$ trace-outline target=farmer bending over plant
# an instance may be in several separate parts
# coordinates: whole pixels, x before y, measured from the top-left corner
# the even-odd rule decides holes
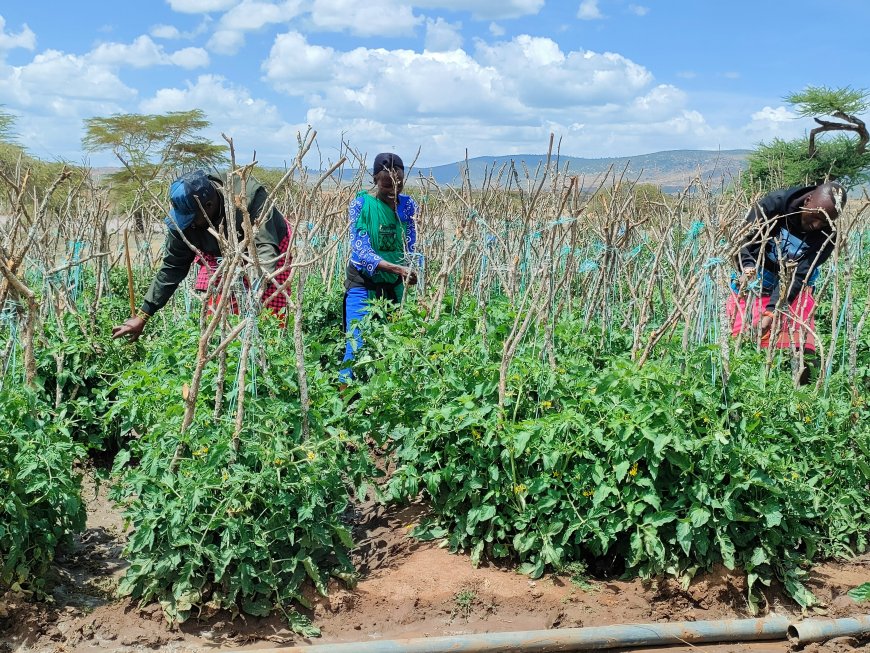
[[[362,336],[358,325],[351,326],[362,319],[369,312],[369,301],[378,298],[387,298],[396,302],[402,301],[405,282],[412,285],[417,283],[416,273],[408,267],[408,254],[414,251],[416,232],[414,217],[417,208],[413,198],[401,193],[404,181],[404,166],[400,156],[390,153],[381,153],[375,157],[373,172],[375,187],[372,191],[360,191],[349,206],[349,227],[351,251],[346,270],[344,305],[344,324],[348,337],[343,363],[353,361],[355,351],[362,347]],[[340,381],[344,383],[354,377],[349,366],[340,371]]]
[[[210,175],[200,169],[177,178],[170,186],[170,212],[165,221],[168,227],[162,264],[155,276],[137,314],[113,329],[112,338],[126,336],[135,341],[141,334],[148,320],[167,303],[196,260],[200,265],[194,288],[199,291],[207,291],[212,276],[218,266],[218,259],[222,254],[217,238],[208,231],[211,225],[217,231],[225,228],[225,205],[220,190],[226,183],[226,174]],[[286,296],[273,291],[289,277],[291,269],[288,249],[291,239],[291,228],[278,210],[273,208],[270,215],[262,223],[255,235],[255,244],[261,266],[266,274],[272,274],[280,266],[281,270],[264,295],[264,304],[276,314],[286,307]],[[245,186],[247,210],[252,224],[256,223],[266,203],[268,194],[264,187],[253,179],[247,179]],[[239,239],[243,238],[243,212],[238,210],[234,218]],[[242,185],[240,177],[234,177],[234,196],[242,193]],[[198,258],[185,240],[198,249],[203,255]]]
[[[751,297],[751,326],[760,329],[760,345],[765,348],[804,350],[804,368],[801,373],[800,384],[809,383],[809,370],[818,368],[815,340],[814,300],[813,293],[821,265],[830,257],[836,242],[836,220],[842,212],[846,199],[846,191],[839,183],[831,182],[807,187],[796,187],[774,191],[761,198],[748,212],[747,219],[752,227],[738,255],[738,263],[743,275],[734,279],[726,309],[732,326],[732,335],[736,336],[744,330],[749,310],[747,299]]]

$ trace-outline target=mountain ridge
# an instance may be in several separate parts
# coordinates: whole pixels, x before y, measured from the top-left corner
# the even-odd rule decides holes
[[[585,187],[595,186],[611,167],[616,174],[621,174],[624,169],[627,178],[657,185],[668,191],[681,190],[697,176],[712,184],[727,183],[745,169],[747,158],[751,150],[736,149],[732,150],[670,150],[632,156],[588,158],[560,155],[557,159],[562,170],[567,165],[568,173],[586,177],[583,181]],[[519,166],[524,163],[533,176],[536,166],[546,163],[546,155],[526,154],[491,155],[469,158],[467,164],[472,185],[479,186],[483,183],[486,170],[497,172],[500,167],[513,161]],[[436,166],[420,166],[414,171],[426,177],[430,176],[439,184],[458,184],[466,164],[465,160]]]

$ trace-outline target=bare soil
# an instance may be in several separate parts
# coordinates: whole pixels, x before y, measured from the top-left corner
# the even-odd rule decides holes
[[[425,513],[424,506],[384,507],[371,502],[354,510],[355,560],[363,579],[352,591],[334,582],[326,599],[310,593],[315,605],[312,620],[323,630],[321,639],[308,641],[292,633],[280,617],[231,619],[226,614],[169,628],[157,604],[140,609],[135,603],[115,598],[114,592],[126,566],[120,554],[125,538],[123,521],[106,497],[106,489],[87,479],[88,519],[86,531],[76,539],[73,549],[58,559],[52,585],[52,602],[33,602],[10,596],[0,597],[0,653],[90,653],[107,650],[131,653],[158,649],[175,653],[239,649],[250,650],[295,645],[603,625],[748,617],[744,576],[719,568],[697,577],[686,590],[673,580],[643,581],[549,575],[534,582],[512,569],[486,565],[475,569],[467,556],[451,554],[437,543],[420,542],[408,537],[409,530]],[[812,574],[811,588],[826,605],[825,615],[839,617],[870,612],[846,596],[848,590],[870,579],[870,555],[847,562],[833,562],[818,566]],[[786,642],[700,646],[711,653],[784,652],[790,649]],[[805,650],[811,653],[839,653],[868,648],[867,643],[844,638],[821,645],[809,645]],[[800,610],[774,587],[766,595],[769,611],[800,617]],[[677,651],[700,647],[677,646],[666,650]]]

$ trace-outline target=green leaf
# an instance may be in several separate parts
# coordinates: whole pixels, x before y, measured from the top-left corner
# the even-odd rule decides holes
[[[425,523],[417,526],[411,531],[411,536],[423,541],[429,541],[444,538],[450,533],[445,528],[433,523]]]
[[[532,435],[532,431],[528,429],[519,429],[514,435],[514,448],[516,455],[522,454],[526,447]]]
[[[847,593],[849,597],[850,597],[857,602],[861,602],[870,601],[870,581],[854,588]]]
[[[694,506],[689,513],[689,518],[693,527],[698,528],[703,527],[709,520],[711,515],[708,509],[701,506]]]
[[[303,637],[310,638],[321,637],[321,630],[313,624],[308,617],[292,610],[288,615],[288,622],[291,629],[296,633]]]
[[[631,465],[630,461],[623,461],[614,466],[614,474],[617,482],[621,482],[624,480]]]
[[[689,555],[692,545],[692,535],[693,535],[691,522],[686,521],[680,521],[676,528],[677,540],[686,555]]]
[[[735,548],[731,539],[726,534],[717,534],[716,539],[718,540],[720,547],[720,551],[725,567],[732,571],[735,567]]]
[[[242,610],[247,614],[255,616],[264,617],[268,616],[271,612],[273,607],[272,603],[265,597],[260,596],[255,599],[243,598],[241,604]]]
[[[767,527],[774,527],[778,526],[782,523],[783,515],[779,508],[770,504],[766,504],[763,508],[762,512],[764,513],[765,521]]]
[[[761,547],[756,547],[754,551],[750,561],[753,567],[768,563],[770,559],[766,551]]]
[[[496,506],[491,504],[485,504],[487,505],[475,506],[468,511],[468,520],[467,529],[471,529],[479,523],[492,519],[496,514]]]
[[[333,529],[342,544],[349,549],[353,549],[355,545],[351,536],[348,530],[342,525],[338,524],[333,526]]]
[[[676,515],[670,511],[660,511],[662,512],[657,512],[649,516],[645,519],[645,523],[653,526],[658,527],[671,522],[677,519]]]
[[[323,596],[327,596],[327,589],[316,566],[310,556],[306,556],[302,561],[306,572],[313,582],[319,593]]]
[[[518,572],[529,576],[534,579],[540,578],[544,571],[545,565],[542,559],[539,557],[535,563],[529,562],[520,565]]]

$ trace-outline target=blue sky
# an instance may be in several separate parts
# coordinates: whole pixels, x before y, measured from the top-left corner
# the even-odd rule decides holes
[[[83,119],[121,112],[150,113],[202,108],[214,127],[208,135],[232,134],[240,154],[257,151],[259,161],[275,166],[294,155],[297,132],[314,126],[323,158],[335,159],[343,138],[363,154],[392,149],[410,159],[419,148],[421,165],[437,165],[469,156],[544,152],[550,131],[562,139],[562,153],[589,157],[622,156],[669,149],[726,149],[750,147],[761,140],[802,135],[812,123],[795,117],[781,97],[809,85],[868,87],[866,26],[870,21],[870,4],[866,0],[718,2],[693,0],[152,0],[135,3],[37,1],[0,3],[0,105],[16,116],[19,140],[40,156],[80,161]],[[107,154],[94,154],[89,160],[95,165],[114,164]]]

